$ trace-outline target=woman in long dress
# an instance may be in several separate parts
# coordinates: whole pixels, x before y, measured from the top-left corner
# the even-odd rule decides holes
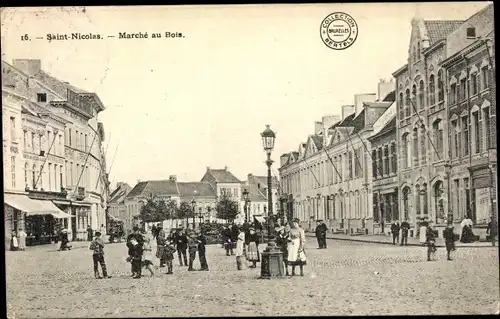
[[[281,227],[276,228],[277,237],[276,241],[277,245],[281,250],[283,253],[283,258],[286,274],[286,276],[289,276],[288,267],[288,248],[287,250],[289,236],[288,231],[289,230],[286,230],[284,226],[279,226]]]
[[[244,268],[245,248],[245,234],[243,230],[244,229],[240,229],[237,238],[235,251],[237,267],[238,270],[242,270]]]
[[[247,260],[251,262],[253,264],[249,267],[251,268],[256,268],[256,263],[261,261],[260,260],[260,254],[258,249],[259,243],[259,237],[254,228],[250,227],[249,229],[248,236],[245,236],[245,240],[247,247]]]
[[[292,266],[292,276],[296,275],[295,274],[295,267],[298,265],[300,268],[300,275],[304,276],[303,270],[303,266],[306,265],[306,257],[304,249],[305,247],[305,234],[304,229],[300,228],[298,219],[293,219],[292,221],[291,228],[289,232],[289,236],[287,248],[288,252],[288,265]]]
[[[13,251],[17,251],[19,248],[18,240],[17,236],[16,231],[12,231],[10,245],[10,250]]]
[[[26,239],[27,235],[25,231],[21,229],[18,233],[19,241],[19,250],[24,251],[25,251],[26,247]]]

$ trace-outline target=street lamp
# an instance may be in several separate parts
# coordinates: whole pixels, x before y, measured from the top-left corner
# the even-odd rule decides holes
[[[193,231],[195,228],[195,208],[196,202],[194,198],[193,198],[191,202],[192,206],[192,215],[193,227]],[[188,219],[187,217],[187,221],[188,223]]]
[[[248,223],[248,208],[250,200],[249,197],[249,191],[248,193],[247,189],[244,189],[242,193],[244,202],[245,202],[244,207],[245,218],[245,222]]]
[[[453,215],[451,209],[451,193],[450,186],[451,164],[449,160],[444,164],[447,183],[447,225],[452,225],[453,223]]]
[[[267,180],[268,188],[267,192],[268,200],[268,222],[267,226],[268,230],[268,245],[266,249],[262,254],[261,273],[261,278],[268,279],[275,277],[283,277],[284,273],[283,264],[283,254],[280,249],[277,248],[272,233],[274,227],[273,216],[272,189],[272,185],[271,166],[273,162],[271,159],[271,154],[274,148],[276,134],[271,130],[269,125],[266,125],[266,129],[261,134],[264,151],[266,152],[267,156],[266,164],[268,169],[267,174]]]

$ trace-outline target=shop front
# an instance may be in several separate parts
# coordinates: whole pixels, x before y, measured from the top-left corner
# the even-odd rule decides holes
[[[471,217],[475,225],[486,225],[489,221],[491,214],[491,205],[492,193],[491,173],[488,167],[480,167],[472,170],[472,184],[473,190],[472,194],[473,206],[472,204],[473,209]]]
[[[44,244],[48,244],[56,241],[58,237],[58,233],[70,216],[61,210],[50,201],[46,200],[38,200],[32,199],[23,194],[4,194],[5,230],[5,242],[10,241],[10,238],[14,232],[16,233],[21,230],[25,230],[27,234],[26,244],[28,246]]]

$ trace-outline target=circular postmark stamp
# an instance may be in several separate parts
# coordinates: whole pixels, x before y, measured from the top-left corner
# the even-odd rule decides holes
[[[344,50],[351,46],[357,38],[358,34],[358,27],[356,21],[348,14],[341,12],[330,13],[321,23],[320,30],[320,36],[327,47],[336,50]]]

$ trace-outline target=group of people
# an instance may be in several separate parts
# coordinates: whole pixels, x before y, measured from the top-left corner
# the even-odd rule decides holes
[[[393,239],[393,245],[399,244],[399,237],[401,231],[401,241],[400,245],[403,246],[407,246],[408,244],[408,234],[410,227],[410,225],[405,219],[400,226],[399,221],[392,222],[391,227],[391,232]]]
[[[18,232],[14,231],[13,230],[11,234],[10,245],[10,251],[24,251],[26,248],[26,241],[27,233],[22,229],[21,228]]]
[[[259,248],[261,237],[258,231],[261,230],[260,225],[249,224],[226,226],[221,233],[223,241],[223,246],[226,251],[227,256],[236,255],[236,265],[238,270],[244,269],[246,261],[251,263],[249,268],[255,268],[261,260]],[[274,229],[276,236],[276,245],[282,251],[285,271],[287,276],[296,276],[295,267],[299,266],[300,272],[300,276],[304,276],[304,271],[303,267],[307,264],[307,260],[305,252],[305,232],[299,225],[299,219],[293,219],[290,223],[285,226],[279,226]],[[291,274],[289,269],[291,266]]]

